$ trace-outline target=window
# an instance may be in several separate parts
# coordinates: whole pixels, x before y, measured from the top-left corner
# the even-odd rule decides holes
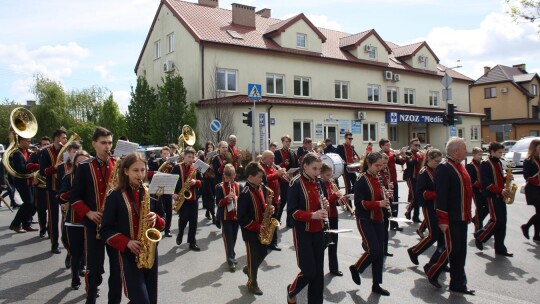
[[[536,84],[532,84],[531,87],[531,94],[535,96],[537,96],[538,92],[537,86]]]
[[[294,95],[296,96],[309,97],[310,95],[310,78],[302,77],[295,77],[294,80]]]
[[[349,82],[340,81],[336,81],[335,84],[335,97],[336,99],[347,100],[349,99]]]
[[[397,142],[399,141],[398,136],[399,132],[398,131],[398,127],[395,125],[391,125],[389,129],[389,140],[392,142]]]
[[[167,35],[168,49],[168,53],[170,53],[174,51],[174,33],[170,33],[172,34]]]
[[[530,130],[530,136],[538,137],[539,135],[539,130]]]
[[[485,116],[484,120],[491,120],[491,108],[484,108],[484,112]]]
[[[429,58],[425,56],[421,56],[419,60],[420,60],[420,67],[423,68],[428,68],[428,60]]]
[[[495,87],[490,87],[492,88],[485,88],[484,91],[485,95],[485,99],[492,98],[496,98],[497,96],[497,91]]]
[[[415,90],[413,89],[406,89],[408,88],[404,89],[404,103],[410,105],[414,105],[415,101]]]
[[[283,95],[284,93],[284,77],[283,75],[273,74],[267,74],[266,78],[267,90],[267,94]]]
[[[294,121],[293,124],[293,141],[296,142],[303,142],[304,137],[311,137],[311,121]]]
[[[398,88],[396,87],[388,87],[387,90],[387,102],[390,103],[398,103]]]
[[[376,123],[363,123],[362,128],[363,141],[366,142],[373,142],[377,140],[376,131]]]
[[[458,128],[457,131],[457,136],[461,138],[465,138],[464,135],[464,129],[462,128]]]
[[[368,85],[368,101],[375,102],[379,102],[380,100],[380,86],[378,85],[370,85],[372,84]]]
[[[377,47],[371,46],[370,47],[368,51],[368,58],[371,60],[376,60],[377,58]]]
[[[298,48],[306,48],[307,44],[307,35],[305,34],[297,33],[296,40],[296,44]]]
[[[471,126],[471,135],[470,140],[472,141],[476,141],[480,140],[480,126]]]
[[[532,106],[532,117],[530,117],[534,119],[538,119],[540,118],[539,113],[539,106]]]
[[[237,90],[237,71],[235,70],[221,69],[217,69],[217,74],[216,78],[217,82],[216,84],[217,90],[224,91],[236,92]]]
[[[434,107],[438,107],[438,102],[439,92],[435,91],[430,91],[429,101],[429,105]]]
[[[159,40],[154,43],[155,52],[154,59],[159,59],[161,56],[161,41]]]

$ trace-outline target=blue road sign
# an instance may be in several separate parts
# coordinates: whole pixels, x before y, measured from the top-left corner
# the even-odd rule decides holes
[[[210,125],[210,127],[211,131],[215,133],[216,132],[220,131],[221,127],[221,124],[219,120],[213,120]]]
[[[252,83],[248,84],[248,98],[253,99],[261,99],[262,95],[261,96],[262,88],[261,84],[250,84]]]

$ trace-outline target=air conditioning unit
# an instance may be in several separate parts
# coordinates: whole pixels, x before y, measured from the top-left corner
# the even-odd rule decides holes
[[[394,74],[393,77],[394,77],[394,81],[400,81],[400,75],[398,74]]]
[[[419,62],[422,63],[426,61],[427,57],[422,55],[421,54],[418,58]]]
[[[504,87],[502,88],[501,89],[501,93],[508,93],[508,88]]]
[[[366,113],[367,112],[362,111],[358,111],[357,114],[357,119],[361,120],[365,120],[367,116]]]
[[[393,80],[393,75],[392,71],[384,71],[384,79],[387,80]]]
[[[175,65],[173,61],[171,60],[166,60],[168,61],[164,62],[163,67],[164,72],[170,72],[174,70],[175,69]]]
[[[372,51],[372,46],[370,45],[365,45],[365,52],[369,52]]]

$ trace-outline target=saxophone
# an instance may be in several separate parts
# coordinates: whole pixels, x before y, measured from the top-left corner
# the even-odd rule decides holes
[[[518,187],[515,183],[512,183],[513,178],[512,167],[512,163],[513,162],[509,161],[507,166],[505,184],[505,188],[509,194],[509,196],[505,199],[505,203],[509,205],[514,203],[515,196],[517,191]]]
[[[184,182],[181,189],[178,194],[178,198],[175,202],[172,209],[177,213],[181,208],[186,199],[188,200],[191,199],[192,195],[189,189],[191,187],[189,184],[191,180],[195,178],[195,175],[197,171],[196,169],[192,171]]]
[[[147,186],[144,185],[141,179],[140,183],[144,190],[144,195],[141,203],[139,215],[139,224],[138,239],[142,247],[140,253],[136,257],[137,269],[150,269],[154,266],[156,247],[157,243],[161,240],[162,236],[158,229],[150,227],[145,217],[150,213],[150,195]]]
[[[271,208],[274,195],[274,191],[265,185],[261,184],[266,188],[267,192],[266,203],[266,207],[263,215],[263,219],[261,225],[261,230],[259,234],[259,239],[262,245],[269,245],[271,242],[276,228],[280,226],[280,222],[276,219],[272,217],[273,213],[271,212]]]

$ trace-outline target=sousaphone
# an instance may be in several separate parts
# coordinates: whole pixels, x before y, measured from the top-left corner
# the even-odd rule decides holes
[[[36,135],[38,128],[37,121],[34,115],[28,110],[22,107],[17,107],[11,112],[10,117],[9,145],[4,154],[2,161],[6,171],[15,178],[26,179],[35,177],[35,173],[27,174],[22,174],[17,172],[11,167],[10,160],[11,156],[18,148],[19,142],[18,138],[21,137],[30,139]]]

